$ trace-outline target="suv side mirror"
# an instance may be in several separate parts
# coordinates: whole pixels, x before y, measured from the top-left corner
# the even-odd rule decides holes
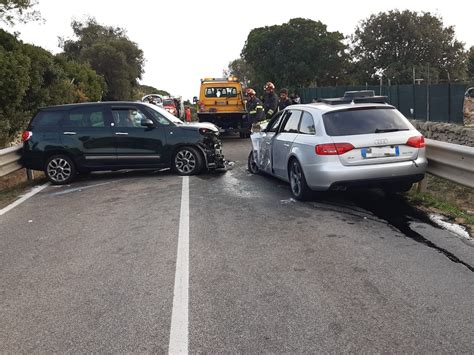
[[[154,122],[150,119],[146,118],[143,118],[141,121],[141,126],[144,126],[150,128],[156,127],[155,126]]]
[[[196,97],[197,96],[193,97],[193,102],[195,105],[198,101],[198,98]]]

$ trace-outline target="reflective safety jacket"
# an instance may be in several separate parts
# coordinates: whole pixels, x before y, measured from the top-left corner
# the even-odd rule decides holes
[[[262,120],[263,116],[264,115],[262,102],[255,96],[253,96],[248,100],[246,105],[248,114],[248,120],[252,122],[256,122]]]
[[[274,92],[270,92],[270,93],[266,92],[264,96],[264,111],[265,117],[266,119],[270,119],[277,111],[278,101],[278,97]]]

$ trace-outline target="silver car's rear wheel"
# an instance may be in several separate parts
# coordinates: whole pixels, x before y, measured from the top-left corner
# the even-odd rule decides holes
[[[309,197],[310,191],[309,187],[307,185],[304,173],[299,162],[294,158],[289,165],[290,169],[289,174],[290,185],[292,194],[297,200],[304,200]]]
[[[76,170],[74,164],[70,158],[64,155],[56,155],[49,158],[46,162],[44,172],[48,179],[54,184],[61,185],[70,183],[74,178],[76,174]]]

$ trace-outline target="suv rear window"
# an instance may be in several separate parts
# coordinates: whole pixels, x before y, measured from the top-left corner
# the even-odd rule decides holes
[[[394,108],[377,107],[375,108],[358,108],[340,111],[328,112],[323,115],[323,119],[326,131],[329,136],[339,136],[352,135],[369,134],[389,131],[404,130],[408,130],[411,128],[403,119],[401,114]]]
[[[31,123],[31,127],[56,127],[60,124],[59,123],[64,115],[64,111],[55,110],[53,111],[39,111],[35,117],[33,119]]]

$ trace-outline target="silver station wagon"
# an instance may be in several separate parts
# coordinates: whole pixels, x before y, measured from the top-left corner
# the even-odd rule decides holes
[[[424,137],[396,108],[386,103],[386,98],[382,96],[374,96],[372,92],[348,92],[343,98],[327,99],[319,103],[290,106],[276,114],[263,131],[251,135],[253,148],[249,155],[248,166],[250,172],[270,174],[290,183],[292,195],[297,199],[303,200],[309,196],[311,191],[342,190],[352,186],[380,187],[389,192],[399,192],[408,191],[414,183],[423,179],[427,164]]]

